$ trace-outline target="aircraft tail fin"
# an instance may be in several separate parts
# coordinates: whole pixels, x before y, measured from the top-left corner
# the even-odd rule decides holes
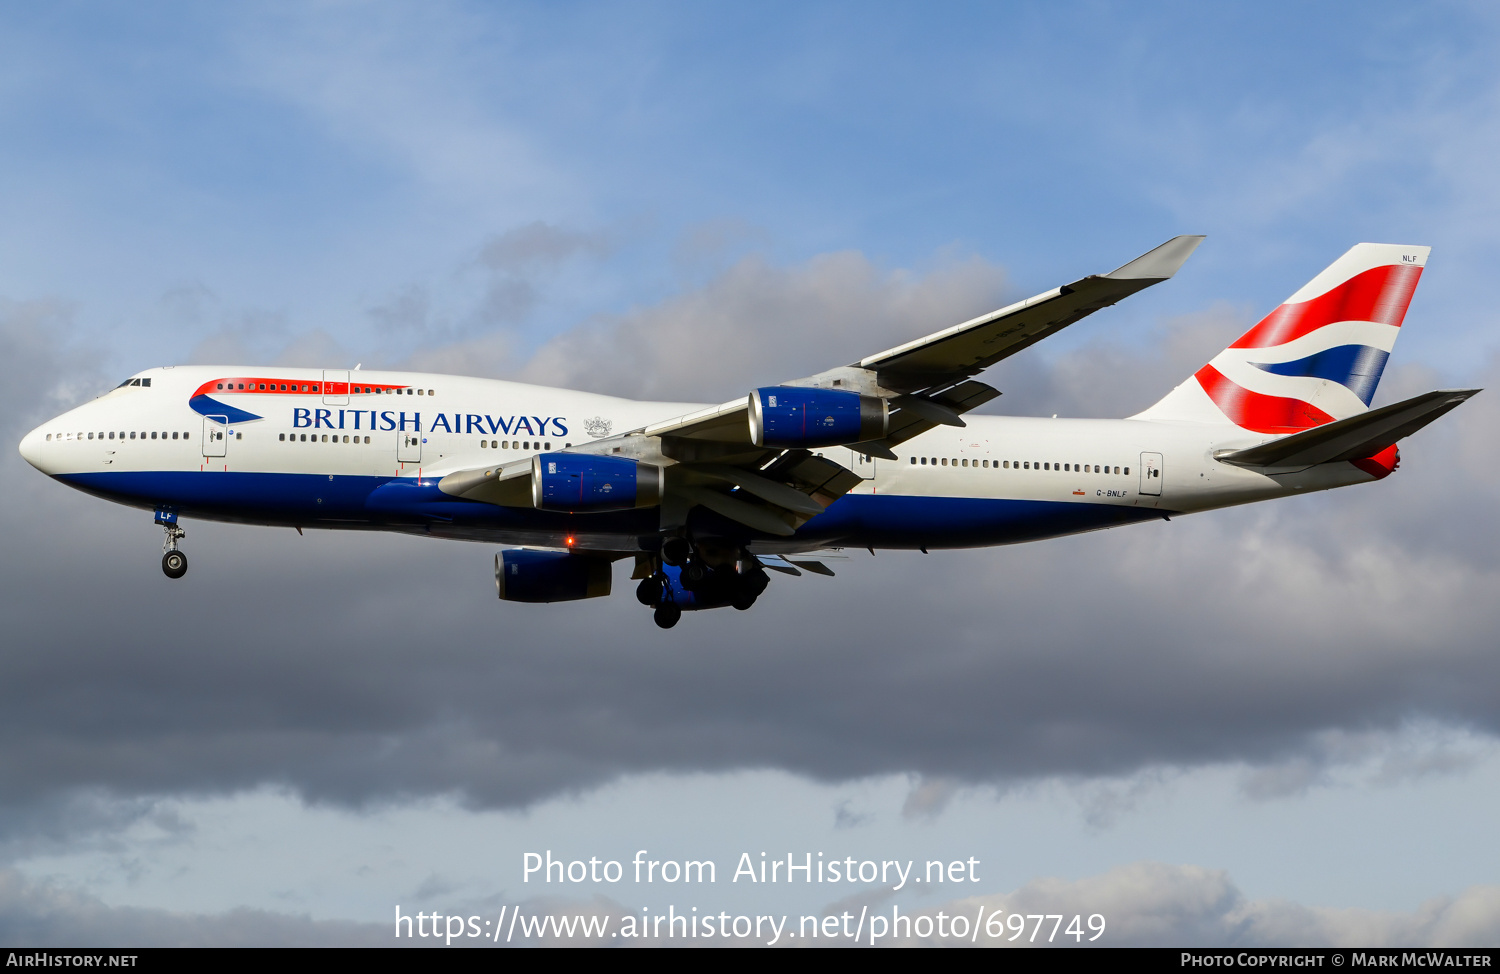
[[[1353,247],[1172,392],[1134,418],[1233,425],[1261,433],[1290,434],[1367,412],[1430,251],[1430,247],[1361,243]]]

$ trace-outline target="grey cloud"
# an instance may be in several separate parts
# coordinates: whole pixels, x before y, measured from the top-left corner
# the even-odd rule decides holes
[[[492,270],[507,273],[525,267],[552,267],[576,256],[608,257],[615,245],[605,233],[572,231],[541,221],[535,221],[495,236],[483,245],[477,259],[478,263]]]
[[[882,269],[860,253],[846,252],[822,256],[794,268],[775,267],[760,257],[744,257],[710,283],[655,306],[591,322],[544,345],[517,377],[527,381],[650,399],[724,401],[752,385],[779,382],[852,361],[915,336],[949,326],[1000,305],[1004,271],[979,259],[949,264],[925,276]]]
[[[569,231],[541,221],[536,221],[491,238],[482,248],[475,263],[487,272],[485,295],[476,316],[478,322],[488,326],[513,325],[523,320],[541,300],[539,277],[556,271],[564,263],[575,257],[605,258],[613,251],[613,244],[606,234]]]
[[[687,228],[682,234],[673,250],[673,261],[681,272],[690,273],[718,267],[720,262],[728,256],[747,247],[767,243],[769,236],[765,230],[740,219],[723,218],[703,222]]]
[[[839,829],[852,829],[869,824],[873,819],[873,814],[855,811],[851,800],[842,800],[834,806],[834,828]]]
[[[430,284],[407,284],[367,309],[375,330],[392,345],[380,354],[418,369],[490,375],[508,374],[515,366],[513,356],[519,329],[545,300],[548,291],[577,259],[603,260],[612,254],[616,244],[609,233],[572,231],[539,220],[490,237],[442,290]],[[441,298],[450,292],[463,295],[452,305]]]
[[[81,793],[136,797],[285,785],[310,801],[358,805],[449,793],[480,806],[519,806],[635,773],[776,767],[830,781],[901,772],[962,787],[1049,777],[1128,776],[1146,770],[1231,761],[1269,770],[1262,794],[1287,793],[1286,769],[1371,760],[1369,751],[1330,748],[1330,735],[1396,730],[1414,720],[1500,731],[1500,662],[1491,651],[1500,623],[1493,439],[1500,397],[1482,396],[1403,446],[1403,470],[1381,484],[1040,544],[963,552],[853,554],[834,578],[779,579],[753,611],[691,614],[671,633],[658,631],[618,577],[613,599],[547,607],[496,603],[486,547],[393,536],[187,524],[192,573],[174,585],[155,568],[161,538],[148,513],[114,507],[48,482],[11,453],[0,461],[12,557],[0,569],[9,640],[0,658],[0,831],[21,842],[45,812]],[[883,271],[858,254],[836,254],[786,269],[746,259],[703,288],[609,321],[593,321],[541,350],[524,375],[612,391],[720,401],[754,384],[809,373],[996,305],[1004,275],[975,260],[920,275]],[[1024,356],[1054,411],[1081,412],[1105,403],[1104,387],[1146,372],[1161,393],[1237,333],[1233,314],[1176,320],[1112,374],[1106,352]],[[4,427],[16,441],[39,395],[78,373],[57,336],[13,318],[0,332],[4,352],[29,363],[25,382],[0,391]],[[1005,408],[1034,411],[1019,381]],[[1483,361],[1470,378],[1488,383],[1500,365]],[[1144,379],[1126,398],[1152,395]]]
[[[961,790],[960,782],[947,778],[918,777],[913,780],[908,794],[903,804],[902,815],[906,820],[923,819],[932,819],[941,813]]]

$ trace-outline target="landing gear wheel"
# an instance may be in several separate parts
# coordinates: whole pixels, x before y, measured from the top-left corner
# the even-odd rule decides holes
[[[188,566],[187,558],[183,552],[174,549],[165,553],[162,558],[162,570],[168,578],[175,579],[183,577],[186,573]]]
[[[756,601],[758,596],[751,594],[744,594],[737,598],[731,603],[734,608],[742,611],[747,610],[753,606]]]
[[[656,606],[661,600],[664,587],[662,578],[654,575],[642,580],[637,588],[636,595],[640,603],[647,606]]]
[[[674,567],[683,565],[693,552],[691,546],[685,538],[667,538],[662,544],[660,551],[661,560],[666,564]]]
[[[693,558],[682,567],[680,577],[683,588],[692,591],[697,591],[709,576],[709,569],[699,558]]]
[[[669,629],[676,625],[681,617],[682,611],[675,603],[663,603],[656,608],[654,614],[654,620],[657,626],[663,629]]]

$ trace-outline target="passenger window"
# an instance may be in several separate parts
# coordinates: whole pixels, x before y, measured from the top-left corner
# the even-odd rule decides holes
[[[435,395],[434,390],[428,388],[427,393],[430,396]]]
[[[1124,468],[1124,475],[1129,475],[1130,473],[1130,469],[1128,466]]]
[[[286,439],[286,435],[287,434],[283,433],[279,435],[279,440],[284,442]]]
[[[242,440],[243,438],[243,433],[237,433],[236,435],[236,439],[238,440]]]
[[[424,394],[424,390],[419,389],[418,388],[417,393],[419,396]]]
[[[136,434],[133,430],[130,434],[130,439],[133,439],[132,440],[136,438]]]
[[[365,436],[364,439],[364,444],[368,445],[371,441],[369,436]]]
[[[218,390],[222,390],[224,387],[223,383],[218,383],[216,387]]]
[[[549,451],[552,449],[551,444],[550,442],[546,442],[545,445],[545,449]]]

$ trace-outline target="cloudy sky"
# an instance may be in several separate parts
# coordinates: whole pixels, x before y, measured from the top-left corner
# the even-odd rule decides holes
[[[394,909],[493,916],[502,908],[786,912],[995,908],[1106,915],[1109,943],[1494,944],[1500,940],[1500,598],[1499,398],[1486,393],[1403,445],[1402,470],[1381,484],[1011,549],[846,555],[834,578],[778,579],[753,611],[694,614],[664,634],[630,596],[552,607],[497,604],[485,545],[188,523],[189,577],[164,580],[152,519],[51,484],[12,452],[0,460],[9,555],[0,568],[0,943],[390,943]],[[1500,380],[1492,279],[1499,256],[1500,19],[1485,5],[990,4],[321,4],[0,5],[0,422],[14,444],[27,429],[145,367],[190,362],[412,367],[553,383],[615,394],[711,401],[835,365],[1127,259],[1180,232],[1209,235],[1181,275],[992,370],[1005,413],[1120,416],[1147,406],[1357,240],[1427,244],[1435,249],[1378,398]],[[741,854],[979,861],[978,881],[935,888],[727,883]],[[547,850],[567,859],[715,859],[715,887],[522,883],[522,855]]]

